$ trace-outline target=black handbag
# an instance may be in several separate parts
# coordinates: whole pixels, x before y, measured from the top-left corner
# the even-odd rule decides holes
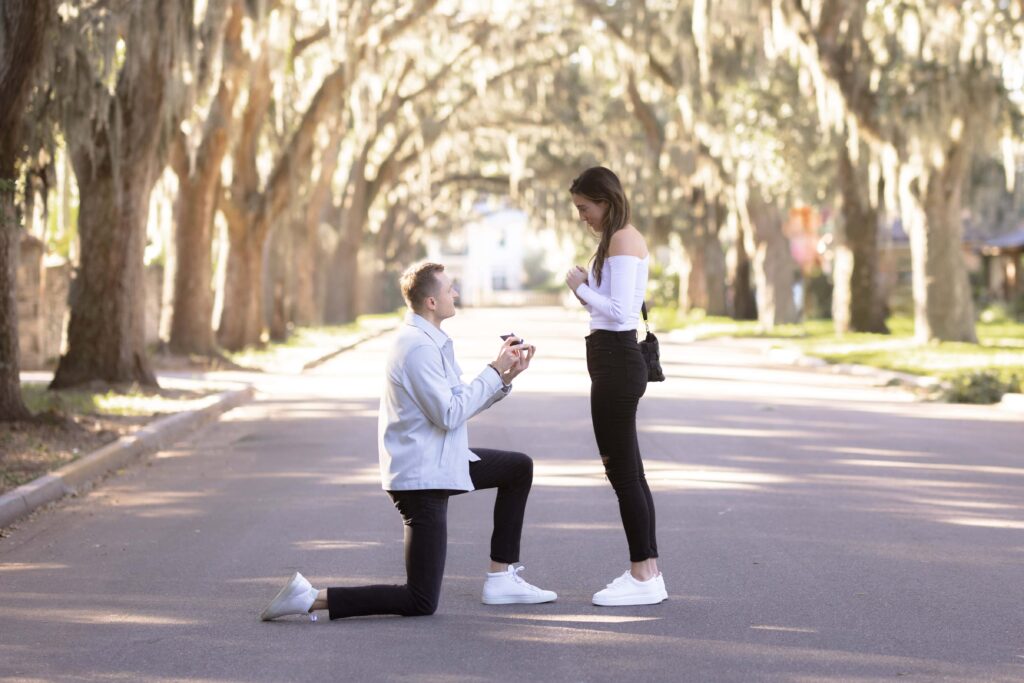
[[[659,343],[656,337],[650,330],[648,323],[648,315],[645,301],[641,309],[645,325],[646,335],[645,339],[639,342],[640,349],[648,369],[648,382],[658,382],[665,381],[665,376],[660,363],[660,352]]]

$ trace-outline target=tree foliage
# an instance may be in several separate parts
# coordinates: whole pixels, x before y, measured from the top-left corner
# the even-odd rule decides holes
[[[61,34],[40,56],[48,77],[33,89],[18,122],[34,141],[16,152],[44,180],[62,154],[71,158],[79,193],[79,248],[68,353],[58,372],[59,382],[153,380],[141,338],[141,276],[150,190],[159,177],[174,195],[176,228],[171,346],[176,352],[211,354],[285,336],[292,325],[349,320],[361,312],[394,304],[384,283],[423,251],[423,238],[467,221],[481,201],[497,198],[526,212],[534,225],[556,228],[580,245],[588,238],[573,217],[566,187],[587,165],[606,164],[620,175],[663,269],[679,279],[679,303],[742,317],[757,315],[765,327],[797,317],[791,292],[797,272],[786,231],[792,207],[839,211],[836,312],[842,329],[884,329],[884,291],[878,288],[877,228],[895,211],[911,238],[918,334],[921,339],[973,339],[973,306],[963,262],[960,214],[972,197],[975,163],[994,169],[1001,154],[1005,184],[1015,180],[1024,87],[1020,4],[985,0],[941,4],[919,0],[764,0],[754,5],[733,0],[538,0],[480,3],[457,0],[218,0],[151,3],[96,0],[47,7]],[[19,195],[27,207],[36,190]]]

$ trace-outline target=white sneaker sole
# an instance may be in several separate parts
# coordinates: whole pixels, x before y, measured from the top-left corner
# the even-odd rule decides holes
[[[296,581],[299,576],[299,572],[295,572],[286,584],[270,602],[260,615],[261,621],[269,621],[282,616],[286,616],[286,614],[276,614],[280,608],[280,603],[283,602],[293,588]]]
[[[499,596],[490,598],[485,595],[482,599],[482,603],[488,605],[525,604],[541,604],[557,601],[557,594],[552,597],[534,596]]]
[[[618,596],[611,598],[599,598],[595,595],[592,600],[592,603],[597,606],[637,606],[658,604],[668,599],[667,593],[655,595],[634,595]]]

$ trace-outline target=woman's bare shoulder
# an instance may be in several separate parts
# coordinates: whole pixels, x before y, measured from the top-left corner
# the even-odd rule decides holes
[[[628,255],[643,259],[648,255],[648,250],[643,236],[633,225],[628,225],[613,234],[609,246],[609,256]]]

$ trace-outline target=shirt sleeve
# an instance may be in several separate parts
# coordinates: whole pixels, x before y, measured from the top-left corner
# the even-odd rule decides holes
[[[577,295],[587,303],[589,307],[606,317],[619,323],[625,323],[631,312],[629,308],[635,297],[637,271],[641,262],[640,258],[629,255],[619,255],[606,258],[609,265],[610,289],[610,296],[604,296],[593,289],[586,283],[580,285],[576,291]]]
[[[461,383],[452,386],[446,375],[441,351],[434,346],[424,345],[412,349],[406,357],[403,383],[412,398],[428,419],[438,427],[449,431],[462,425],[473,416],[494,402],[495,393],[503,397],[503,384],[499,375],[489,366],[468,384]]]
[[[586,300],[581,300],[580,302],[584,309],[589,313],[593,313],[593,306],[585,301]],[[586,286],[585,282],[582,286]]]
[[[475,412],[479,413],[488,408],[495,403],[501,400],[510,394],[512,390],[512,383],[506,385],[499,379],[501,385],[499,389],[490,397],[480,409]],[[497,376],[497,371],[488,366],[488,369]]]

